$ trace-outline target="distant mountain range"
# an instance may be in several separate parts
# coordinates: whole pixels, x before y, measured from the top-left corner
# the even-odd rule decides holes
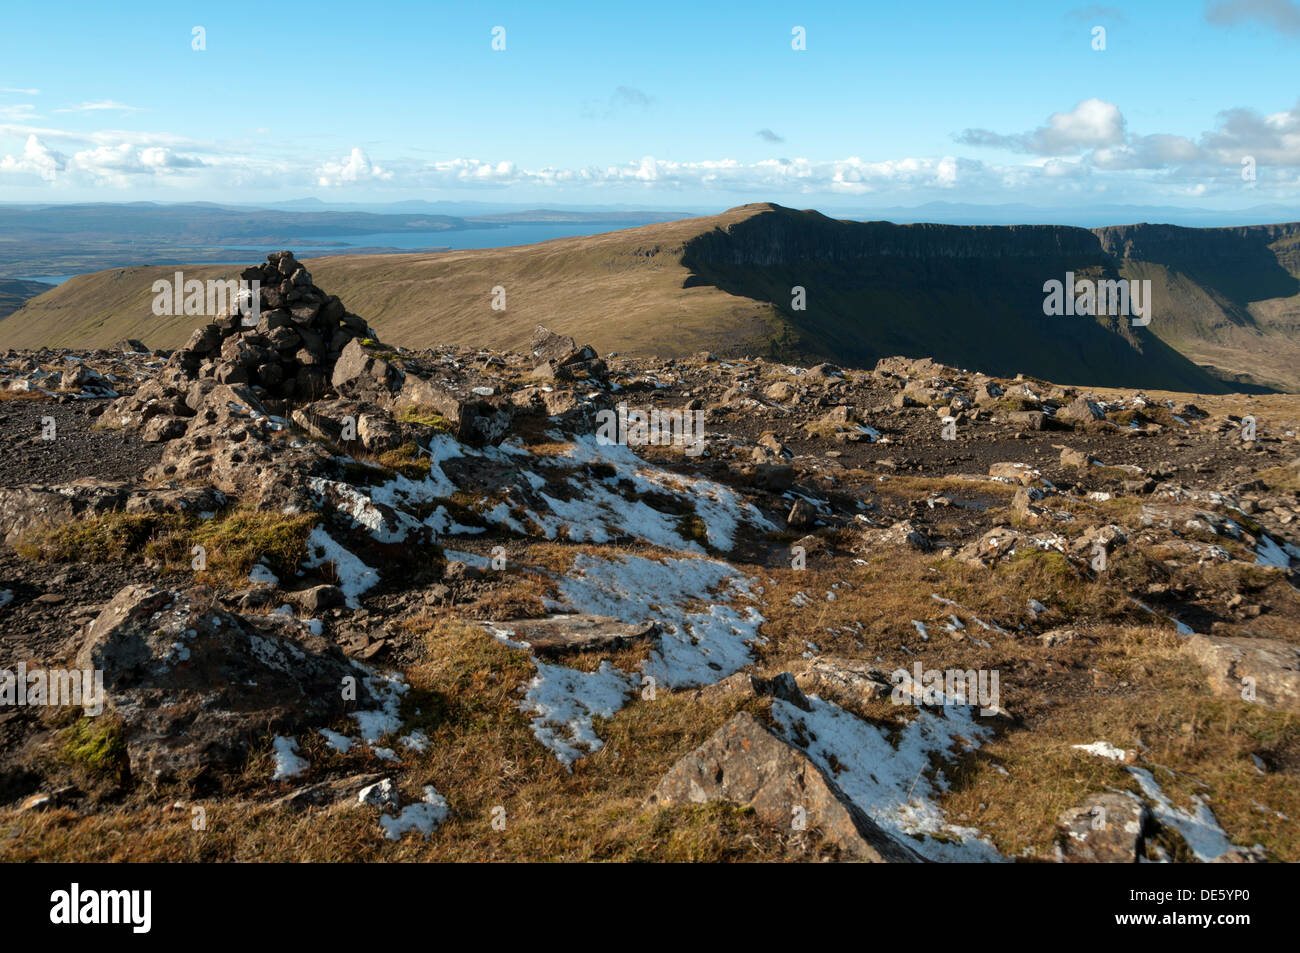
[[[309,263],[317,284],[338,295],[391,343],[415,347],[447,343],[520,349],[538,323],[609,350],[677,357],[708,347],[721,354],[762,353],[781,358],[820,358],[860,366],[892,354],[926,357],[1007,376],[1021,372],[1061,382],[1205,392],[1268,387],[1300,391],[1300,223],[1195,230],[1169,225],[1124,225],[1089,229],[1057,225],[975,226],[848,221],[762,202],[723,213],[526,246],[422,254],[325,256]],[[0,322],[0,347],[51,344],[89,348],[133,336],[153,346],[178,346],[201,319],[153,317],[149,286],[171,268],[131,268],[73,278]],[[1049,317],[1044,314],[1044,282],[1079,278],[1149,281],[1155,307],[1149,327],[1135,327],[1123,316]],[[230,276],[230,267],[185,268],[187,277]],[[506,311],[491,310],[492,288],[506,288]],[[796,306],[794,288],[804,288],[804,310]]]

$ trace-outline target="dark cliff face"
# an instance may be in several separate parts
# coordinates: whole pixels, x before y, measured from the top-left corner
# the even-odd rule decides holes
[[[1227,228],[1189,228],[1171,225],[1143,224],[1105,227],[1091,230],[1097,235],[1101,246],[1108,255],[1129,259],[1160,261],[1189,258],[1246,261],[1269,255],[1269,246],[1278,241],[1300,236],[1300,222]]]
[[[1021,259],[1075,257],[1083,263],[1101,264],[1105,254],[1096,234],[1086,229],[1063,226],[957,226],[937,224],[896,224],[888,222],[851,222],[832,219],[815,212],[801,212],[773,207],[731,226],[702,234],[687,243],[683,261],[723,265],[768,266],[812,261],[847,262],[863,258],[890,257],[917,259]]]
[[[1118,279],[1123,259],[1103,245],[1176,243],[1182,230],[1146,232],[1147,226],[1095,231],[1065,226],[965,226],[838,221],[815,212],[759,205],[749,217],[695,236],[684,244],[682,261],[692,272],[687,284],[708,284],[744,298],[768,302],[782,315],[788,327],[779,354],[813,354],[861,366],[898,353],[1008,375],[1023,373],[1057,381],[1209,392],[1223,390],[1221,383],[1144,328],[1133,328],[1128,317],[1047,316],[1044,312],[1044,283],[1067,276]],[[1218,237],[1217,241],[1262,242],[1262,233]],[[1277,259],[1264,247],[1255,259],[1279,273]],[[804,288],[804,308],[794,305],[794,288]]]

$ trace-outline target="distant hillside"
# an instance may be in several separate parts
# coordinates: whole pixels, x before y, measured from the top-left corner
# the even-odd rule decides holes
[[[307,262],[318,285],[340,296],[387,340],[405,346],[453,343],[520,349],[539,322],[608,351],[677,356],[700,350],[824,358],[861,366],[898,352],[1007,375],[1021,372],[1065,382],[1221,393],[1226,385],[1195,362],[1214,364],[1221,378],[1248,372],[1256,380],[1300,391],[1300,364],[1285,357],[1298,323],[1296,225],[1204,230],[1140,225],[1091,230],[1058,226],[959,226],[848,222],[760,203],[726,213],[520,247],[423,254],[324,257]],[[135,268],[76,277],[0,323],[0,347],[48,344],[87,347],[135,336],[154,346],[180,345],[197,319],[153,317],[150,284],[172,268]],[[1118,318],[1044,317],[1042,284],[1069,271],[1081,277],[1143,277],[1152,279],[1156,314],[1150,328],[1133,328]],[[229,266],[185,267],[186,278],[237,275]],[[506,288],[506,311],[491,310],[493,288]],[[791,288],[806,291],[806,310],[792,310]],[[1261,360],[1252,345],[1271,353]]]
[[[6,279],[0,278],[0,319],[14,312],[30,299],[51,289],[52,285],[42,282],[19,279]]]
[[[1118,261],[1119,272],[1127,277],[1150,279],[1160,315],[1150,329],[1196,363],[1213,366],[1221,376],[1300,392],[1300,223],[1232,228],[1187,229],[1164,225],[1136,225],[1095,229],[1104,250]]]

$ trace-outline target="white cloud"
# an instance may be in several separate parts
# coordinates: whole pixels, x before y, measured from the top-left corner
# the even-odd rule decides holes
[[[12,104],[8,105],[0,105],[0,121],[26,122],[39,117],[34,112],[36,106],[29,104]]]
[[[0,93],[9,94],[14,94],[30,96],[35,96],[40,94],[40,89],[9,88],[0,88]]]
[[[354,147],[348,159],[344,162],[326,162],[318,168],[317,183],[320,187],[336,187],[346,184],[353,184],[374,181],[384,181],[392,178],[393,173],[373,164],[366,153],[358,147]]]
[[[67,157],[46,147],[35,135],[30,135],[27,139],[21,156],[6,155],[0,162],[0,172],[7,173],[34,174],[47,181],[54,181],[67,165]]]
[[[54,110],[58,113],[107,111],[126,112],[139,112],[139,108],[119,103],[112,100],[104,100],[100,101],[87,102]]]
[[[965,144],[998,148],[1044,156],[1074,155],[1091,148],[1120,145],[1125,141],[1125,119],[1117,106],[1097,98],[1091,98],[1078,103],[1071,111],[1052,113],[1045,125],[1026,133],[1004,135],[985,129],[966,129],[956,138]]]

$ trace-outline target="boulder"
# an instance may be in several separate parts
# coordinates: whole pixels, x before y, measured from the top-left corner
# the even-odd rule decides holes
[[[560,614],[544,618],[518,619],[498,622],[488,621],[479,623],[493,635],[503,635],[513,641],[527,643],[536,654],[549,657],[590,650],[613,650],[651,638],[659,632],[656,622],[649,620],[637,623],[626,623],[611,617],[581,614]]]
[[[1206,672],[1208,685],[1213,693],[1222,697],[1255,702],[1270,708],[1300,714],[1300,645],[1269,638],[1192,634],[1183,643],[1183,648]]]
[[[102,671],[106,705],[122,720],[132,773],[136,778],[167,779],[207,770],[238,770],[253,741],[268,733],[287,734],[337,718],[346,712],[342,689],[345,677],[354,679],[360,707],[376,707],[363,682],[364,674],[334,646],[285,614],[243,616],[218,608],[210,591],[133,585],[120,590],[86,629],[76,659],[77,668]]]
[[[850,802],[836,784],[803,753],[767,730],[749,712],[741,712],[728,721],[700,746],[680,759],[661,779],[647,800],[648,808],[723,801],[751,808],[762,821],[788,831],[797,808],[805,811],[808,829],[818,829],[827,840],[838,846],[844,859],[875,862],[917,862],[921,859],[911,849],[887,836],[866,814]]]
[[[1144,838],[1153,817],[1144,802],[1132,794],[1117,792],[1091,794],[1079,805],[1062,812],[1058,821],[1062,834],[1056,848],[1056,859],[1061,862],[1116,863],[1136,863],[1143,854]]]

